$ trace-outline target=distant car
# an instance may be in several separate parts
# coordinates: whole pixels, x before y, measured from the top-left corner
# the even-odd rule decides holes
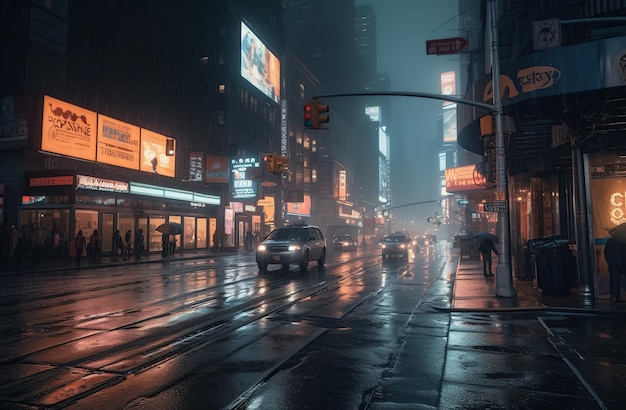
[[[337,251],[352,251],[357,250],[357,241],[354,236],[348,234],[344,235],[340,235],[336,236],[333,240],[333,249]]]
[[[408,259],[408,254],[409,248],[413,246],[411,239],[405,234],[390,234],[384,236],[381,242],[381,248],[382,256],[383,260],[387,260],[394,256],[400,256],[405,259]]]
[[[326,250],[326,240],[319,227],[307,225],[298,225],[275,228],[257,248],[256,255],[256,260],[258,267],[261,272],[265,272],[269,264],[279,264],[288,271],[290,264],[298,264],[301,272],[306,273],[309,261],[317,261],[319,267],[323,268],[325,264]]]

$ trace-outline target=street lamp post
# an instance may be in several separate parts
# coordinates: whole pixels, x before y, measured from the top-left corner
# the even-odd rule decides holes
[[[490,25],[492,45],[492,77],[494,116],[495,116],[496,168],[496,189],[505,195],[507,208],[499,211],[498,220],[498,232],[500,252],[498,265],[496,268],[496,295],[500,297],[513,297],[517,295],[512,284],[512,276],[510,246],[510,226],[508,210],[508,197],[505,148],[503,131],[502,108],[500,89],[500,79],[498,33],[497,23],[496,0],[489,0],[490,21]]]

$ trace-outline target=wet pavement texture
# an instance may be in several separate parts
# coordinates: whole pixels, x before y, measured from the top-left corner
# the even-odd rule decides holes
[[[218,351],[195,351],[182,357],[180,363],[165,362],[127,378],[126,401],[131,408],[169,409],[176,408],[288,409],[292,408],[427,409],[552,409],[604,409],[623,408],[623,396],[626,391],[626,306],[599,299],[591,308],[576,295],[545,295],[529,281],[515,281],[516,298],[496,298],[495,279],[482,276],[482,262],[461,258],[453,253],[440,263],[431,263],[428,280],[414,274],[418,269],[403,270],[397,281],[384,287],[384,291],[369,296],[366,303],[356,300],[347,307],[347,311],[336,312],[330,307],[313,314],[302,304],[273,315],[268,323],[285,324],[273,327],[272,345],[282,351],[271,350],[239,338],[242,349],[218,368],[195,367],[194,372],[163,394],[159,393],[131,400],[133,384],[139,390],[158,392],[183,367],[193,368],[213,356],[217,360],[225,353]],[[51,378],[81,381],[63,391],[74,392],[98,385],[114,385],[124,379],[124,372],[91,374],[78,367],[67,366],[50,373]],[[228,376],[229,383],[220,383],[221,389],[236,391],[242,386],[252,386],[240,399],[225,407],[212,403],[211,392],[221,371]],[[17,374],[24,378],[47,370],[45,364],[31,363],[12,370],[10,363],[3,363],[2,384],[9,382],[8,373]],[[42,406],[62,402],[62,398],[37,390],[39,386],[26,383],[11,395],[37,395]],[[120,396],[103,395],[82,401],[71,408],[116,408]],[[290,343],[300,327],[309,329],[300,348],[293,350]],[[268,374],[264,371],[269,358],[288,357]],[[126,261],[104,261],[98,267],[130,263]],[[0,398],[0,408],[19,408]],[[186,258],[207,257],[199,253],[188,253]],[[143,263],[160,262],[147,258]],[[84,346],[89,350],[99,346]]]

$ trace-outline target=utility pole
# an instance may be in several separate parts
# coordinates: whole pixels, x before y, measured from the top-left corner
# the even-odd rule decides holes
[[[492,78],[494,114],[495,118],[496,166],[496,187],[497,191],[504,194],[507,206],[505,210],[498,210],[498,233],[500,253],[498,266],[496,268],[496,295],[500,297],[516,297],[516,292],[512,284],[512,277],[510,243],[510,232],[509,209],[506,163],[506,153],[504,140],[500,86],[499,50],[496,5],[496,0],[489,0],[491,38],[492,42]]]

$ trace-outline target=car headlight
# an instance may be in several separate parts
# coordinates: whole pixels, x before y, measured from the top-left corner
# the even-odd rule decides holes
[[[265,252],[266,250],[266,246],[262,244],[261,244],[257,247],[257,251],[261,252]]]
[[[296,251],[301,249],[301,246],[299,245],[290,245],[288,249],[290,250],[288,251]]]
[[[386,245],[384,244],[382,244],[382,248],[385,249],[386,247]]]
[[[400,247],[402,249],[403,249],[407,246],[405,244],[401,244]]]

